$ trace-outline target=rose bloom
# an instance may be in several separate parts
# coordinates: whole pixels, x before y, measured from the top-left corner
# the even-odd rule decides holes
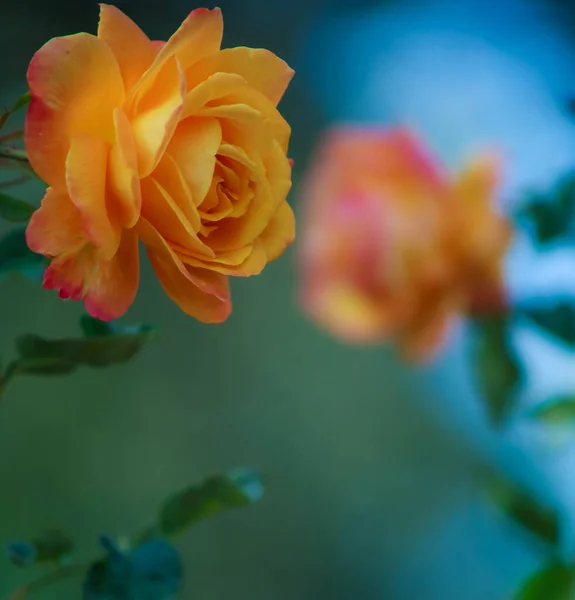
[[[143,242],[154,270],[167,294],[187,313],[205,322],[223,322],[231,311],[228,276],[248,276],[260,273],[267,263],[277,258],[294,239],[294,216],[285,199],[291,186],[291,165],[286,155],[291,129],[276,108],[294,72],[284,62],[267,50],[240,47],[220,50],[224,23],[220,10],[195,9],[167,42],[152,41],[125,15],[113,6],[102,5],[97,36],[84,33],[52,39],[33,56],[27,75],[32,98],[25,124],[25,142],[31,166],[49,186],[40,208],[32,217],[26,234],[31,249],[52,259],[45,274],[44,287],[58,290],[60,298],[83,299],[88,313],[103,320],[117,318],[127,310],[136,295],[139,278],[139,239]]]
[[[407,358],[416,361],[429,357],[439,348],[454,316],[462,313],[499,311],[506,304],[501,271],[502,259],[510,241],[511,231],[507,222],[492,206],[498,179],[498,162],[490,156],[478,157],[453,180],[446,175],[412,133],[403,129],[378,130],[349,127],[337,129],[327,133],[321,142],[301,190],[302,200],[303,233],[299,258],[301,281],[300,297],[303,308],[316,322],[344,341],[359,344],[377,343],[394,338]]]

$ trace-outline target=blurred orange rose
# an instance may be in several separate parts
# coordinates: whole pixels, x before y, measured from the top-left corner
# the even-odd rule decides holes
[[[488,156],[475,161],[452,182],[411,133],[403,129],[389,130],[342,128],[328,133],[322,142],[302,188],[303,233],[300,256],[301,300],[304,310],[321,325],[344,341],[355,343],[376,343],[392,338],[397,340],[406,356],[414,360],[426,358],[439,347],[454,315],[471,311],[499,310],[505,302],[500,263],[510,240],[510,226],[492,207],[498,176],[498,163]]]
[[[276,108],[294,72],[285,63],[269,51],[242,47],[221,50],[223,23],[220,10],[195,9],[166,43],[150,41],[137,25],[115,7],[102,5],[97,37],[84,33],[52,39],[35,54],[28,69],[28,80],[32,98],[25,125],[25,141],[31,165],[49,186],[40,208],[31,219],[26,236],[31,250],[53,258],[43,281],[46,288],[57,289],[61,298],[83,299],[90,315],[106,320],[121,316],[134,300],[139,280],[138,239],[144,243],[152,265],[167,294],[187,313],[205,322],[222,322],[231,310],[228,275],[247,276],[259,273],[267,263],[278,257],[294,238],[294,218],[286,199],[291,183],[291,167],[286,155],[291,129]]]

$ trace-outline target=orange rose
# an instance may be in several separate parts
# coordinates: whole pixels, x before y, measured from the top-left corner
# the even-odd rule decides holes
[[[83,299],[90,315],[106,320],[121,316],[133,302],[139,282],[138,239],[144,243],[149,259],[166,293],[187,313],[205,322],[223,322],[231,311],[228,275],[245,276],[257,274],[284,251],[294,238],[294,216],[285,199],[291,186],[291,168],[286,154],[291,130],[276,108],[294,72],[270,51],[241,47],[221,50],[223,23],[220,10],[194,9],[168,42],[152,42],[127,16],[112,6],[102,5],[97,37],[86,33],[52,39],[35,54],[28,69],[28,81],[32,98],[26,120],[25,138],[30,164],[49,186],[40,208],[30,220],[26,238],[31,249],[53,259],[45,274],[44,287],[58,290],[61,298]]]
[[[394,337],[408,356],[415,360],[428,356],[440,346],[453,315],[473,309],[489,310],[502,302],[501,260],[510,239],[509,225],[491,208],[497,177],[497,163],[484,159],[473,163],[455,182],[451,182],[408,130],[336,129],[325,136],[302,189],[304,229],[300,258],[302,306],[315,320],[338,337],[352,343],[375,343]]]

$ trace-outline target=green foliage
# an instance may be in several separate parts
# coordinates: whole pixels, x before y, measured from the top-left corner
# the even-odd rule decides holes
[[[263,493],[264,487],[259,475],[249,470],[240,470],[227,475],[210,477],[199,485],[191,486],[170,497],[161,508],[159,519],[159,528],[162,534],[169,536],[180,533],[192,525],[210,516],[223,512],[224,510],[246,506],[260,499]]]
[[[122,553],[108,538],[104,537],[101,542],[107,553],[105,558],[94,563],[88,570],[83,587],[83,600],[170,600],[175,597],[182,587],[183,575],[183,568],[179,552],[170,544],[163,540],[152,540],[140,546],[130,553]]]
[[[35,207],[21,200],[4,193],[0,191],[0,218],[13,223],[22,222],[27,222],[30,218],[35,210]]]
[[[85,315],[81,322],[84,338],[47,339],[31,334],[20,336],[16,341],[18,358],[8,367],[8,371],[26,374],[43,375],[70,373],[81,365],[93,367],[103,367],[128,361],[136,355],[149,340],[154,333],[151,327],[147,325],[124,326],[104,323]]]
[[[487,482],[487,490],[492,500],[511,521],[517,524],[536,539],[555,548],[559,547],[561,540],[560,518],[556,510],[540,502],[527,490],[497,476],[490,476]]]
[[[567,301],[559,301],[550,306],[535,308],[525,308],[521,310],[521,314],[525,316],[540,328],[562,342],[571,346],[575,346],[575,306],[571,303]]]
[[[573,567],[557,562],[551,562],[530,576],[523,584],[516,595],[514,596],[514,600],[571,600],[575,591],[575,571]]]
[[[29,541],[25,541],[13,542],[7,545],[7,550],[10,560],[15,564],[22,567],[40,563],[60,563],[66,560],[72,551],[74,546],[72,539],[62,531],[54,529],[50,529],[43,532],[35,538]]]
[[[529,413],[535,420],[550,424],[571,424],[575,423],[575,395],[567,395],[552,399],[535,406]]]
[[[519,359],[510,342],[510,327],[509,318],[505,316],[497,316],[476,319],[474,323],[474,334],[473,365],[476,381],[485,401],[487,411],[491,421],[495,425],[500,425],[507,417],[513,406],[516,392],[523,375]]]
[[[7,600],[23,600],[30,595],[64,579],[82,574],[84,578],[82,600],[173,600],[182,589],[184,570],[179,551],[163,537],[180,532],[189,526],[212,515],[218,514],[224,510],[248,505],[260,499],[265,489],[261,477],[250,469],[242,468],[233,471],[226,475],[209,477],[202,484],[190,487],[168,499],[160,511],[160,523],[149,529],[130,549],[122,550],[107,536],[101,537],[101,544],[105,551],[104,556],[86,565],[62,565],[72,549],[72,543],[67,536],[56,531],[48,531],[29,542],[13,542],[7,547],[10,560],[20,567],[42,562],[59,562],[61,566],[15,591]],[[84,324],[89,331],[103,333],[97,324],[85,319]]]
[[[24,228],[14,228],[7,233],[0,241],[0,278],[4,275],[13,272],[17,272],[35,280],[42,274],[46,264],[46,260],[44,256],[32,252],[28,247],[26,241]]]
[[[570,174],[557,183],[554,189],[547,193],[532,194],[525,204],[520,207],[518,217],[526,220],[532,227],[534,240],[541,245],[557,241],[572,234],[575,211],[575,174]]]
[[[18,111],[22,108],[28,105],[31,100],[31,93],[27,92],[19,98],[11,108],[6,110],[0,114],[0,129],[4,126],[10,116]]]

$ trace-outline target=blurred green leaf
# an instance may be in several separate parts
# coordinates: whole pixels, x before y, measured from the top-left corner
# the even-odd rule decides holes
[[[0,278],[4,275],[11,272],[18,272],[23,274],[28,277],[35,279],[41,276],[44,270],[47,261],[44,256],[32,252],[28,247],[26,241],[24,228],[16,228],[11,230],[0,239]]]
[[[27,222],[30,218],[36,209],[31,205],[21,200],[4,193],[0,191],[0,218],[13,223],[20,222]]]
[[[257,473],[247,469],[242,469],[223,476],[212,476],[199,485],[189,487],[170,497],[161,508],[159,519],[159,527],[161,532],[166,535],[172,535],[180,533],[189,527],[206,518],[220,513],[226,510],[247,506],[260,499],[263,494],[264,488],[261,478]]]
[[[33,564],[46,563],[60,563],[68,558],[74,548],[74,544],[71,538],[62,531],[54,529],[50,529],[44,531],[35,538],[29,541],[11,542],[7,547],[8,554],[12,562],[19,566],[29,566]]]
[[[25,541],[18,541],[16,542],[11,542],[6,545],[6,550],[10,561],[15,565],[19,567],[27,567],[33,565],[36,561],[36,549],[32,543]]]
[[[30,541],[37,551],[36,562],[60,562],[68,557],[71,553],[74,547],[74,543],[68,535],[60,530],[56,529],[47,529]]]
[[[17,350],[19,355],[18,364],[29,373],[34,372],[30,369],[63,369],[64,373],[69,366],[76,367],[82,365],[93,367],[103,367],[128,361],[140,351],[153,335],[153,329],[147,325],[139,325],[130,327],[117,328],[118,333],[108,334],[98,337],[61,339],[53,340],[30,334],[19,337],[16,342]]]
[[[545,244],[569,236],[572,232],[575,213],[575,174],[571,173],[560,180],[550,192],[544,193],[532,194],[524,204],[519,207],[518,217],[526,219],[532,225],[535,241],[540,244]]]
[[[550,400],[536,405],[530,412],[530,416],[536,420],[550,424],[556,424],[575,423],[575,395],[567,395]]]
[[[566,344],[573,346],[575,345],[575,306],[569,302],[565,301],[561,301],[551,306],[536,308],[525,308],[521,310],[521,314],[523,314],[539,327]]]
[[[495,425],[501,424],[507,417],[513,406],[517,387],[522,378],[523,374],[519,359],[510,342],[510,324],[508,318],[504,316],[483,318],[474,320],[474,334],[473,365],[476,381],[486,403],[486,407],[491,421]]]
[[[176,597],[182,586],[183,576],[183,568],[179,552],[168,542],[161,540],[152,540],[135,549],[131,554],[123,554],[108,539],[104,537],[103,544],[107,551],[107,557],[95,563],[89,569],[84,582],[83,600],[170,600]]]
[[[31,100],[31,93],[27,92],[19,98],[11,108],[4,111],[0,114],[0,128],[2,128],[12,114],[16,112],[27,105]]]
[[[557,562],[552,562],[530,576],[523,584],[514,598],[514,600],[571,600],[575,589],[575,572],[572,566],[568,566]]]
[[[539,501],[528,491],[498,476],[489,476],[487,483],[487,490],[492,500],[508,518],[519,525],[537,539],[551,545],[556,548],[560,545],[561,540],[560,519],[557,511]]]
[[[11,113],[14,113],[26,106],[30,103],[31,99],[31,95],[28,91],[27,93],[23,94],[15,103],[10,110]]]
[[[88,315],[83,315],[80,320],[80,325],[84,335],[86,338],[105,337],[114,334],[111,323],[102,321]]]

